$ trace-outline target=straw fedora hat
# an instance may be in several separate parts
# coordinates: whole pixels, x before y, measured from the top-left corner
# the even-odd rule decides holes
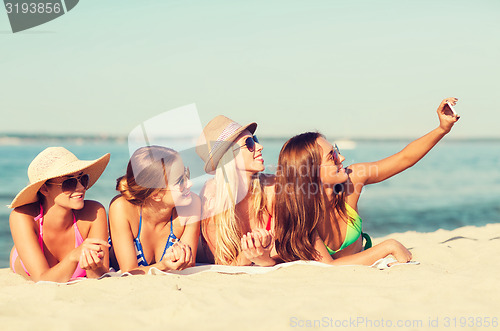
[[[28,168],[29,185],[20,191],[8,207],[14,208],[38,201],[37,193],[43,184],[50,179],[63,176],[82,171],[89,175],[89,188],[96,182],[108,164],[110,157],[109,153],[94,161],[89,161],[79,160],[73,153],[62,147],[49,147],[38,154],[30,164]]]
[[[213,173],[217,167],[220,160],[224,154],[232,145],[243,131],[248,130],[253,134],[257,128],[257,124],[254,122],[243,126],[222,115],[219,115],[213,119],[205,126],[196,146],[196,152],[201,158],[205,164],[204,169],[206,173]]]

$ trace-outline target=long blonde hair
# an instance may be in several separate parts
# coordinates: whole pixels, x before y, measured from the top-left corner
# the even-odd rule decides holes
[[[231,147],[222,157],[218,164],[215,175],[215,201],[213,213],[211,218],[207,218],[202,221],[202,232],[205,237],[207,236],[205,223],[213,221],[215,225],[215,240],[214,244],[215,248],[214,257],[216,264],[231,264],[237,257],[241,251],[241,243],[242,232],[241,221],[235,211],[235,207],[238,202],[239,194],[243,188],[247,192],[243,185],[242,179],[239,175],[236,166],[236,161]],[[248,215],[257,218],[261,218],[265,208],[266,199],[259,174],[255,174],[249,184],[249,190],[251,195],[250,200],[252,207],[253,215]]]

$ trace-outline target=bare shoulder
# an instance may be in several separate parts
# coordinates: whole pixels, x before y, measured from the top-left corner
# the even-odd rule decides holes
[[[127,210],[133,209],[133,205],[122,196],[118,195],[113,198],[110,204],[109,208],[110,214],[112,211]]]
[[[106,212],[104,206],[100,203],[96,201],[92,200],[85,200],[83,209],[78,210],[74,210],[74,215],[76,216],[80,229],[81,233],[88,233],[95,223],[98,227],[104,224],[107,226],[107,221]]]
[[[103,210],[105,211],[104,207],[100,202],[93,200],[85,200],[84,204],[84,208],[83,208],[79,211],[86,213],[94,213]]]
[[[34,219],[40,214],[40,206],[39,202],[36,202],[18,207],[13,210],[12,211],[9,218],[10,225],[20,225],[22,224],[35,225]]]
[[[114,203],[115,201],[116,200],[120,198],[123,198],[121,199],[125,200],[121,194],[119,194],[114,197],[112,199],[110,203],[110,205]]]
[[[137,215],[137,207],[125,199],[123,196],[119,195],[114,198],[110,204],[109,209],[109,220],[110,224],[117,222],[125,222],[123,221],[129,222],[129,218],[133,215]]]

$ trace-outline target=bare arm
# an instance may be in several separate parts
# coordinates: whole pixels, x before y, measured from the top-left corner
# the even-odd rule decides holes
[[[250,233],[246,234],[245,233],[241,239],[242,252],[247,259],[252,262],[256,265],[263,266],[273,266],[277,263],[271,256],[271,252],[274,246],[274,239],[270,232],[264,229],[255,229]]]
[[[321,262],[333,265],[371,265],[378,260],[391,254],[400,262],[407,262],[411,260],[412,255],[402,244],[395,240],[391,239],[387,240],[368,249],[352,255],[342,257],[334,260],[329,254],[324,244],[319,235],[316,235],[315,248],[318,251],[319,255],[318,261]]]
[[[90,200],[88,203],[91,210],[91,214],[97,215],[96,219],[91,222],[91,227],[87,238],[97,238],[107,243],[108,235],[108,230],[106,212],[103,206],[99,203]],[[108,245],[102,245],[102,256],[98,256],[95,251],[87,251],[87,255],[90,255],[87,260],[93,259],[90,261],[90,268],[84,268],[88,278],[97,278],[101,276],[109,270],[109,249]],[[82,255],[79,259],[83,259]],[[82,263],[80,263],[81,267]]]
[[[192,197],[192,201],[190,205],[182,208],[182,214],[185,214],[186,216],[184,220],[185,225],[184,231],[179,239],[182,243],[189,245],[191,249],[191,258],[188,266],[194,266],[195,262],[199,236],[200,234],[201,201],[199,197],[195,193],[191,193]],[[179,209],[182,207],[178,207]]]
[[[403,150],[391,156],[375,162],[355,164],[350,167],[352,171],[351,180],[355,186],[378,183],[391,177],[411,167],[424,157],[452,128],[454,124],[458,121],[459,116],[447,114],[447,101],[455,106],[457,99],[453,98],[447,98],[442,101],[437,110],[440,124],[437,128],[406,146]]]
[[[121,271],[126,272],[138,268],[137,258],[133,242],[134,238],[129,219],[132,209],[127,206],[128,202],[124,198],[120,197],[112,202],[109,208],[109,219],[110,233],[114,252]]]
[[[11,231],[15,246],[21,259],[29,273],[32,280],[36,282],[41,281],[67,282],[73,274],[78,264],[83,249],[99,251],[103,245],[108,244],[98,239],[87,239],[79,246],[75,248],[58,263],[54,266],[50,267],[39,244],[36,229],[36,225],[33,221],[33,217],[24,211],[29,207],[23,206],[12,211],[9,219]]]
[[[216,232],[215,227],[213,223],[213,219],[210,218],[203,221],[205,230],[203,235],[211,252],[215,257],[215,242]],[[240,252],[236,258],[232,262],[230,265],[237,266],[247,266],[253,263],[247,258],[243,252]]]
[[[139,266],[137,262],[137,258],[133,241],[134,237],[127,216],[132,210],[127,207],[128,202],[122,198],[118,198],[111,203],[109,212],[110,230],[112,242],[116,257],[119,265],[122,272],[129,272],[133,274],[145,274],[153,267],[163,271],[170,270],[176,270],[185,268],[192,259],[190,246],[181,243],[177,243],[172,247],[167,250],[163,259],[157,263],[147,266]]]

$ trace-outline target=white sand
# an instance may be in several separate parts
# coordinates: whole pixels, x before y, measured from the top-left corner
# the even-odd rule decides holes
[[[399,240],[412,250],[414,260],[420,261],[421,265],[396,266],[386,270],[379,270],[363,266],[341,267],[294,266],[259,275],[231,275],[207,272],[188,276],[173,275],[163,276],[138,276],[85,281],[71,285],[35,284],[15,275],[8,269],[0,269],[0,329],[5,330],[52,330],[127,329],[198,330],[275,330],[298,329],[300,325],[311,326],[316,323],[317,329],[344,330],[378,330],[396,328],[397,323],[407,323],[404,330],[472,330],[500,330],[500,257],[500,224],[491,224],[484,227],[465,227],[450,231],[440,230],[433,233],[421,233],[409,232],[376,239],[375,243],[390,237]],[[483,327],[496,318],[497,327]]]

